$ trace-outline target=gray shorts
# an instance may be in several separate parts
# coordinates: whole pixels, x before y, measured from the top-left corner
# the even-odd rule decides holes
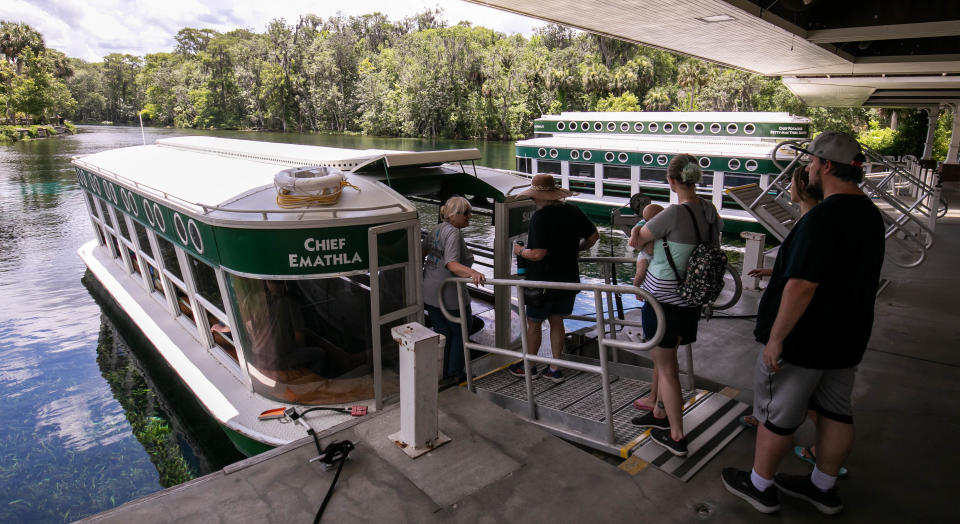
[[[762,353],[758,357],[754,380],[754,415],[768,430],[781,435],[792,435],[804,421],[808,409],[816,412],[821,416],[843,423],[853,424],[852,397],[856,367],[836,369],[816,369],[800,367],[786,362],[781,362],[781,372],[770,373],[763,362]]]

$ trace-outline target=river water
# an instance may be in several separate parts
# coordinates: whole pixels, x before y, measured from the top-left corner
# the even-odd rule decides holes
[[[512,143],[398,139],[340,135],[308,135],[238,132],[200,132],[148,128],[142,138],[140,128],[87,126],[73,136],[0,145],[0,413],[0,522],[63,522],[90,515],[222,467],[241,458],[215,426],[212,431],[193,412],[184,412],[183,393],[160,364],[148,362],[149,349],[133,334],[119,330],[81,283],[85,268],[75,251],[94,236],[70,161],[72,156],[143,143],[170,136],[196,134],[353,148],[376,148],[410,150],[478,147],[484,156],[478,164],[502,168],[514,167]],[[623,254],[623,236],[606,236],[594,252]]]

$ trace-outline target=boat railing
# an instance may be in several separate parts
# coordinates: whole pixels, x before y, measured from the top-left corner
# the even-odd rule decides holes
[[[542,364],[589,373],[599,374],[601,378],[606,433],[604,438],[609,445],[615,442],[615,432],[610,385],[610,377],[608,352],[622,350],[638,353],[646,352],[657,346],[663,336],[665,327],[663,307],[647,291],[631,286],[590,283],[572,283],[502,279],[488,279],[485,284],[516,288],[516,301],[520,319],[521,350],[517,351],[473,342],[468,339],[468,327],[461,317],[454,317],[444,307],[440,309],[449,322],[460,324],[464,344],[465,369],[469,391],[476,393],[472,372],[470,351],[479,351],[522,360],[525,372],[524,377],[529,419],[537,420],[537,406],[530,372],[532,363]],[[527,322],[524,293],[524,288],[535,288],[593,293],[595,305],[595,316],[586,318],[597,323],[597,342],[599,365],[541,356],[527,353],[530,348],[526,330]],[[657,319],[656,333],[648,340],[637,342],[616,337],[616,330],[611,330],[612,336],[608,336],[605,326],[608,321],[604,320],[603,293],[623,293],[636,294],[652,305]],[[466,311],[464,286],[472,280],[465,278],[447,278],[438,291],[438,300],[442,301],[443,292],[445,285],[457,285],[459,311]],[[692,350],[688,344],[687,372],[690,388],[693,389]],[[614,324],[640,326],[640,322],[614,319]]]
[[[399,202],[375,206],[366,206],[323,208],[312,207],[306,209],[302,208],[290,209],[275,208],[269,209],[242,209],[201,203],[189,201],[103,168],[90,164],[79,159],[73,159],[73,164],[105,177],[113,179],[117,182],[129,185],[143,192],[167,202],[174,202],[189,210],[198,211],[205,215],[218,211],[224,213],[254,215],[259,215],[264,220],[268,219],[269,215],[300,215],[296,220],[304,220],[308,214],[313,218],[318,214],[327,214],[331,218],[338,218],[342,214],[375,211],[397,208],[401,211],[405,210],[404,206]]]

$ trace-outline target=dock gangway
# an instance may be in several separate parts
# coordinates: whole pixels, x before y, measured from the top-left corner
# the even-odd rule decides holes
[[[512,301],[520,320],[520,347],[497,347],[473,342],[468,337],[466,323],[444,311],[449,321],[460,324],[463,336],[467,379],[466,386],[470,391],[522,416],[531,422],[567,440],[624,458],[635,455],[685,482],[744,428],[736,421],[750,410],[748,406],[724,395],[697,388],[693,372],[692,347],[686,346],[686,365],[681,370],[684,428],[688,439],[689,455],[684,458],[676,457],[649,440],[649,430],[632,425],[631,419],[644,413],[633,407],[633,401],[650,392],[652,374],[649,368],[618,362],[615,356],[619,350],[643,356],[660,341],[663,329],[663,309],[645,290],[628,285],[547,282],[512,279],[487,279],[487,285],[511,288]],[[565,318],[595,322],[597,358],[565,354],[563,359],[528,353],[529,343],[527,339],[524,288],[541,288],[574,291],[592,294],[595,308],[593,315],[572,315]],[[619,294],[633,294],[651,303],[658,318],[657,333],[648,340],[627,336],[623,329],[629,328],[639,332],[640,321],[611,314],[613,302],[608,300],[605,312],[605,296],[611,300]],[[487,373],[474,378],[470,356],[472,350],[505,357],[506,363]],[[565,380],[559,383],[543,378],[534,380],[530,375],[531,365],[553,365],[564,370]],[[471,280],[463,278],[448,278],[444,284],[458,286],[459,310],[464,312],[464,286]],[[523,361],[526,376],[516,377],[507,370],[507,363]]]
[[[931,167],[918,161],[895,162],[861,144],[867,161],[864,165],[866,174],[860,188],[877,204],[886,226],[887,258],[896,265],[905,268],[917,267],[925,260],[927,250],[933,246],[936,220],[946,214],[946,203],[941,199],[938,175]],[[802,156],[796,155],[786,166],[778,159],[779,151],[792,146],[806,147],[808,141],[789,140],[780,143],[771,153],[772,160],[782,171],[764,187],[754,183],[727,189],[727,193],[782,243],[800,216],[799,206],[790,201],[791,172]]]

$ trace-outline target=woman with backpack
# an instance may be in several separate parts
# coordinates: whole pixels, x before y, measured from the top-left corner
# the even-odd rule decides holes
[[[640,228],[632,232],[630,245],[636,248],[648,242],[654,242],[654,253],[641,286],[663,306],[665,321],[663,338],[651,352],[654,363],[654,395],[653,410],[632,420],[635,425],[651,428],[651,439],[677,456],[687,456],[687,447],[682,418],[682,394],[679,379],[677,349],[680,344],[695,342],[702,305],[712,300],[690,292],[722,285],[722,269],[718,280],[716,269],[723,255],[718,249],[722,221],[711,202],[696,197],[696,185],[703,175],[695,157],[682,153],[673,158],[667,167],[667,181],[672,192],[677,194],[678,204],[670,206]],[[649,302],[641,310],[644,335],[650,339],[656,331],[657,318]],[[696,267],[689,267],[692,257]]]

